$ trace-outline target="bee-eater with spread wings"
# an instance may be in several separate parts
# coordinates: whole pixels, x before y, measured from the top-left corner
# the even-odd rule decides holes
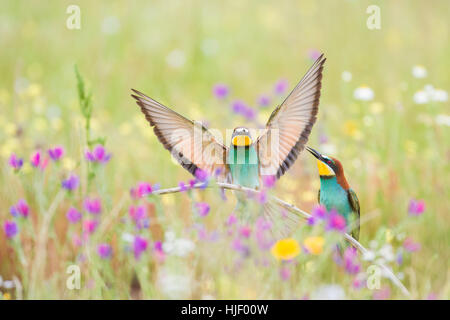
[[[226,182],[257,189],[262,185],[261,180],[263,175],[275,175],[278,179],[292,166],[298,155],[304,148],[316,119],[320,95],[323,66],[326,59],[321,55],[283,102],[272,113],[267,123],[264,131],[258,139],[253,140],[248,129],[244,127],[236,127],[233,132],[230,147],[225,146],[216,139],[211,132],[200,123],[188,119],[158,102],[138,91],[133,89],[132,97],[136,100],[159,140],[172,154],[184,168],[194,175],[197,169],[205,171],[210,175],[216,175],[219,182]]]

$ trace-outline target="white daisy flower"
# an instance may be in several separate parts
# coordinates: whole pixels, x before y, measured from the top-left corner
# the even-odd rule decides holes
[[[425,67],[420,65],[414,65],[412,69],[412,75],[416,78],[425,78],[427,75],[427,71]]]
[[[354,98],[358,100],[365,101],[369,101],[374,99],[374,92],[370,87],[366,86],[362,86],[355,89],[354,94]]]
[[[343,71],[341,75],[342,80],[345,82],[350,82],[352,79],[352,74],[348,71]]]
[[[175,68],[179,68],[183,67],[186,61],[186,57],[185,52],[179,49],[175,49],[168,54],[166,58],[166,61],[169,66]]]
[[[314,300],[343,300],[346,298],[344,289],[341,286],[332,284],[334,285],[326,285],[322,286],[317,289],[312,293],[311,298]]]
[[[423,90],[420,90],[414,94],[413,99],[416,104],[425,104],[429,102],[429,97],[428,93]]]
[[[444,102],[448,101],[448,94],[445,90],[439,89],[435,89],[432,94],[432,100],[435,101],[440,102]]]
[[[450,115],[440,114],[436,116],[435,120],[436,124],[446,126],[450,126]]]

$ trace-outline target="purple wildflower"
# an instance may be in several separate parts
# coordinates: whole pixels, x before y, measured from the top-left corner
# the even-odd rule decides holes
[[[48,154],[53,161],[57,161],[61,159],[64,154],[64,148],[61,146],[57,146],[52,149],[48,149]]]
[[[254,120],[256,117],[256,111],[252,108],[250,107],[248,107],[244,110],[243,115],[247,120]]]
[[[287,89],[288,85],[288,81],[285,79],[281,79],[275,84],[274,88],[274,92],[279,95],[284,94]]]
[[[89,162],[102,163],[102,164],[107,163],[110,159],[111,158],[111,154],[107,153],[106,152],[105,148],[101,145],[96,145],[92,151],[88,150],[85,153],[85,157]]]
[[[18,232],[18,227],[15,221],[5,221],[3,228],[7,238],[10,239],[14,237]]]
[[[227,219],[226,224],[228,226],[230,226],[234,224],[238,221],[236,216],[232,213]]]
[[[101,244],[99,244],[97,248],[97,252],[100,257],[100,258],[104,259],[108,259],[111,257],[112,253],[112,248],[109,244],[103,243]]]
[[[360,271],[361,267],[357,260],[357,253],[356,248],[352,247],[348,247],[345,249],[344,256],[344,266],[347,273],[352,274],[356,274]]]
[[[309,49],[308,51],[308,55],[310,59],[314,61],[318,59],[319,58],[321,54],[322,53],[315,49]]]
[[[100,214],[102,210],[101,201],[99,198],[93,198],[95,199],[87,198],[84,202],[84,207],[87,212],[95,215]]]
[[[243,114],[247,108],[246,104],[242,101],[241,100],[237,100],[232,103],[232,111],[237,114]]]
[[[208,173],[205,171],[199,168],[197,168],[195,172],[195,176],[198,181],[202,182],[206,182],[208,179]]]
[[[267,194],[265,190],[260,191],[257,195],[256,194],[257,200],[260,204],[264,204],[266,203],[268,199]]]
[[[148,245],[148,243],[146,239],[142,237],[138,236],[137,235],[134,239],[133,244],[133,249],[134,255],[136,259],[139,259],[142,253],[147,249]]]
[[[267,95],[263,95],[265,94],[261,95],[260,95],[257,100],[258,105],[260,105],[262,107],[267,107],[270,103],[270,97]]]
[[[152,193],[153,191],[153,189],[150,183],[144,182],[139,182],[137,186],[136,187],[131,189],[130,192],[131,196],[135,199],[141,198],[146,196]]]
[[[17,171],[20,170],[23,165],[23,160],[22,158],[18,158],[14,153],[10,155],[9,161],[9,165]]]
[[[220,99],[224,99],[228,96],[229,92],[229,87],[226,85],[221,83],[217,83],[213,88],[213,93],[216,98]]]
[[[280,271],[280,275],[281,279],[285,281],[289,280],[289,279],[291,275],[291,271],[286,267],[282,267]]]
[[[178,185],[180,189],[180,192],[184,192],[187,191],[187,188],[184,182],[180,181]]]
[[[32,165],[32,166],[37,167],[39,167],[41,159],[41,156],[40,151],[36,151],[31,157],[30,161]]]
[[[67,179],[62,181],[62,188],[67,189],[65,190],[72,191],[79,187],[79,178],[75,174],[71,174]]]
[[[271,225],[270,222],[261,217],[257,219],[255,226],[256,226],[255,231],[255,235],[257,243],[260,249],[265,250],[267,250],[271,248],[273,244],[273,240],[270,234]]]
[[[421,248],[421,247],[420,243],[414,242],[412,238],[409,237],[404,240],[403,246],[405,249],[406,250],[410,252],[415,252],[420,250]]]
[[[142,229],[140,228],[145,228],[148,224],[147,214],[147,210],[145,206],[141,205],[142,206],[130,206],[129,211],[129,215],[136,225],[137,228]]]
[[[389,287],[385,287],[379,290],[374,291],[373,295],[373,299],[376,300],[386,300],[390,298],[391,292]]]
[[[27,203],[24,199],[20,199],[14,206],[10,207],[10,212],[12,216],[16,217],[21,216],[25,218],[27,218],[29,215],[29,207]]]
[[[241,236],[245,238],[249,238],[251,234],[251,228],[248,226],[242,226],[239,230],[240,237]]]
[[[333,230],[341,232],[345,232],[346,230],[346,219],[335,210],[333,208],[329,213],[328,221],[327,230]]]
[[[423,214],[425,210],[425,204],[424,200],[417,200],[411,199],[409,205],[408,209],[409,215],[415,216],[419,216]]]
[[[66,218],[68,219],[70,223],[74,224],[81,220],[81,214],[78,210],[73,207],[70,207],[66,214]]]
[[[160,241],[155,241],[153,247],[153,251],[156,258],[159,262],[163,262],[165,259],[165,254],[162,247],[162,242]]]
[[[96,220],[90,220],[88,219],[83,221],[83,229],[87,234],[91,234],[94,233],[98,225],[98,221]]]
[[[204,202],[197,202],[195,205],[197,210],[200,217],[204,217],[207,216],[210,211],[210,205],[208,203]]]
[[[276,180],[276,176],[274,175],[265,175],[262,177],[263,185],[266,188],[273,188],[275,186]]]

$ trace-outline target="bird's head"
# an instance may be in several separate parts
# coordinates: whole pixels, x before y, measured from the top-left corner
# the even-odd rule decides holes
[[[244,127],[238,127],[234,129],[231,142],[233,146],[238,147],[246,147],[250,146],[253,142],[251,136],[251,135],[248,129]]]
[[[317,159],[318,170],[321,177],[332,177],[334,176],[343,174],[343,170],[340,161],[332,157],[320,154],[319,152],[314,149],[307,146],[306,145],[306,149]]]

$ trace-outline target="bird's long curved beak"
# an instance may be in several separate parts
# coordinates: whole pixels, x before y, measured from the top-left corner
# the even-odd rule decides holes
[[[304,147],[315,157],[319,160],[322,160],[322,156],[319,152],[314,149],[309,147],[309,146]]]

